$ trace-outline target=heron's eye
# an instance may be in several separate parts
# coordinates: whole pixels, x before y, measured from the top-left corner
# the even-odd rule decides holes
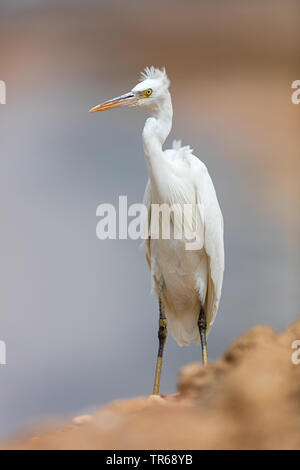
[[[152,89],[150,88],[145,91],[145,95],[149,97],[152,93]]]

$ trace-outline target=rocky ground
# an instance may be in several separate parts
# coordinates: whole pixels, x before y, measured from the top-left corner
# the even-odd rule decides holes
[[[300,338],[300,320],[288,328],[286,332],[280,334],[267,327],[259,326],[248,332],[231,345],[220,361],[210,363],[205,369],[198,363],[188,365],[179,373],[178,394],[158,397],[153,396],[115,402],[101,409],[93,416],[78,416],[70,423],[37,433],[33,436],[28,435],[6,445],[5,448],[22,449],[273,449],[300,449],[300,366],[293,363],[290,356],[295,352],[295,359],[300,359],[300,353],[292,349],[292,343]]]

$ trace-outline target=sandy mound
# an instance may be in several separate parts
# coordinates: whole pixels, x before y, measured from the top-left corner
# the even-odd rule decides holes
[[[235,342],[224,355],[222,360],[212,363],[205,369],[198,363],[189,365],[180,372],[178,383],[178,394],[167,397],[149,397],[115,402],[102,409],[95,416],[80,416],[74,419],[72,423],[55,430],[41,432],[38,436],[25,438],[21,441],[4,447],[18,449],[248,449],[300,449],[300,366],[292,363],[292,342],[300,339],[300,320],[281,335],[266,327],[257,327],[250,331]]]

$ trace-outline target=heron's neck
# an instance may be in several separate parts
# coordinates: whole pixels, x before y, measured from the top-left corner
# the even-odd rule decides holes
[[[169,164],[164,155],[162,147],[172,128],[172,118],[173,114],[171,98],[169,91],[162,101],[158,103],[156,107],[152,109],[151,116],[146,121],[143,131],[143,142],[145,157],[150,179],[153,187],[159,185],[159,183],[164,181],[165,172],[168,172],[168,168]]]

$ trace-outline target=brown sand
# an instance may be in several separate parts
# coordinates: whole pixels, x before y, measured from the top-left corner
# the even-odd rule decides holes
[[[300,365],[292,364],[291,357],[293,350],[290,344],[300,338],[300,319],[288,328],[286,332],[279,334],[267,327],[259,326],[248,332],[231,345],[220,361],[210,363],[205,370],[199,363],[189,364],[179,374],[178,393],[172,396],[135,398],[130,400],[113,402],[92,416],[78,416],[69,424],[37,433],[34,437],[28,436],[9,444],[4,448],[21,449],[272,449],[300,449]]]

